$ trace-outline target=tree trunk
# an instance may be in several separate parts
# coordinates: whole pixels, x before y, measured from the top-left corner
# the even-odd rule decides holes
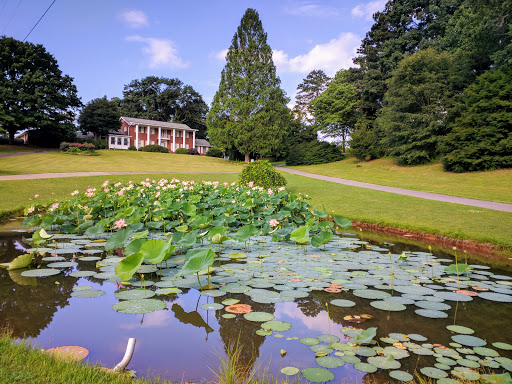
[[[250,155],[251,154],[247,153],[245,155],[245,163],[249,163],[250,161]]]
[[[16,131],[9,130],[9,143],[10,145],[14,145],[14,139],[15,133]]]

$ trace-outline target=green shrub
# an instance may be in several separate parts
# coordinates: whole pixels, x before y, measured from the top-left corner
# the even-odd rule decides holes
[[[149,152],[168,153],[169,153],[169,150],[165,147],[157,145],[150,145],[140,148],[141,151]]]
[[[94,145],[96,149],[108,149],[108,145],[106,140],[100,140],[102,139],[97,140],[91,139],[86,139],[85,141],[86,143],[90,143]]]
[[[177,154],[189,154],[189,150],[185,148],[177,148],[175,152]]]
[[[286,184],[286,179],[267,161],[256,161],[245,166],[240,173],[238,183],[242,185],[247,185],[252,182],[255,186],[259,186],[265,188],[275,188],[287,185]]]
[[[71,148],[78,148],[79,150],[86,151],[93,151],[96,149],[95,148],[94,144],[90,143],[86,143],[82,144],[83,143],[78,143],[62,142],[59,148],[62,150],[67,151]]]
[[[136,149],[135,145],[131,145],[128,149],[128,150],[133,151],[137,151],[137,147]]]
[[[290,149],[290,153],[286,159],[286,165],[303,165],[322,164],[342,160],[344,156],[335,144],[330,144],[326,142],[313,141],[311,142],[297,144]]]
[[[188,150],[190,155],[200,155],[196,148],[191,148],[189,149]]]
[[[221,149],[214,148],[211,148],[206,152],[206,156],[212,157],[223,158],[223,151],[219,150]]]

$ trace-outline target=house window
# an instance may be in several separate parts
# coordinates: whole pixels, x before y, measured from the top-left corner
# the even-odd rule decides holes
[[[128,138],[124,138],[124,146],[128,146]]]
[[[114,145],[115,145],[115,137],[111,137],[110,141],[111,139],[111,144]]]
[[[155,128],[151,128],[151,134],[155,134]]]
[[[187,149],[189,149],[189,144],[186,144],[185,147]]]
[[[123,131],[126,132],[127,132],[127,128],[125,125]]]
[[[122,140],[123,139],[119,138],[117,140],[117,145],[121,146],[122,144]]]
[[[150,141],[150,144],[153,145],[155,144],[155,141]]]
[[[145,132],[145,128],[143,127],[139,127],[139,133],[144,133]]]

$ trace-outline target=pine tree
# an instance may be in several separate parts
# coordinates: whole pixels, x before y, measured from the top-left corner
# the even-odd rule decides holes
[[[273,63],[271,49],[267,42],[267,35],[264,31],[258,13],[253,9],[247,9],[234,36],[226,57],[227,62],[221,74],[219,89],[215,95],[207,121],[209,138],[214,146],[226,149],[236,149],[245,156],[245,161],[248,162],[251,154],[262,156],[272,155],[279,147],[287,131],[290,120],[290,112],[286,105],[289,100],[280,87],[280,80],[277,76],[275,67]]]

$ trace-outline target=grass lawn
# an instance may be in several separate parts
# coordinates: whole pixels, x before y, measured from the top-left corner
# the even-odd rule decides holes
[[[192,172],[240,172],[241,165],[228,162],[223,159],[201,156],[181,155],[131,151],[100,150],[100,156],[78,156],[60,152],[52,153],[37,153],[0,159],[0,175],[30,174],[37,173],[92,172],[165,172],[169,173]]]
[[[0,145],[0,154],[4,153],[23,152],[42,151],[46,151],[49,149],[45,148],[28,146],[29,145],[11,145],[4,144]]]
[[[512,169],[483,172],[475,172],[459,174],[444,172],[441,164],[435,164],[412,167],[397,166],[392,159],[380,159],[367,162],[359,162],[354,158],[349,158],[342,161],[326,164],[306,166],[295,166],[290,168],[317,174],[389,186],[450,195],[476,199],[507,203],[512,203]]]

